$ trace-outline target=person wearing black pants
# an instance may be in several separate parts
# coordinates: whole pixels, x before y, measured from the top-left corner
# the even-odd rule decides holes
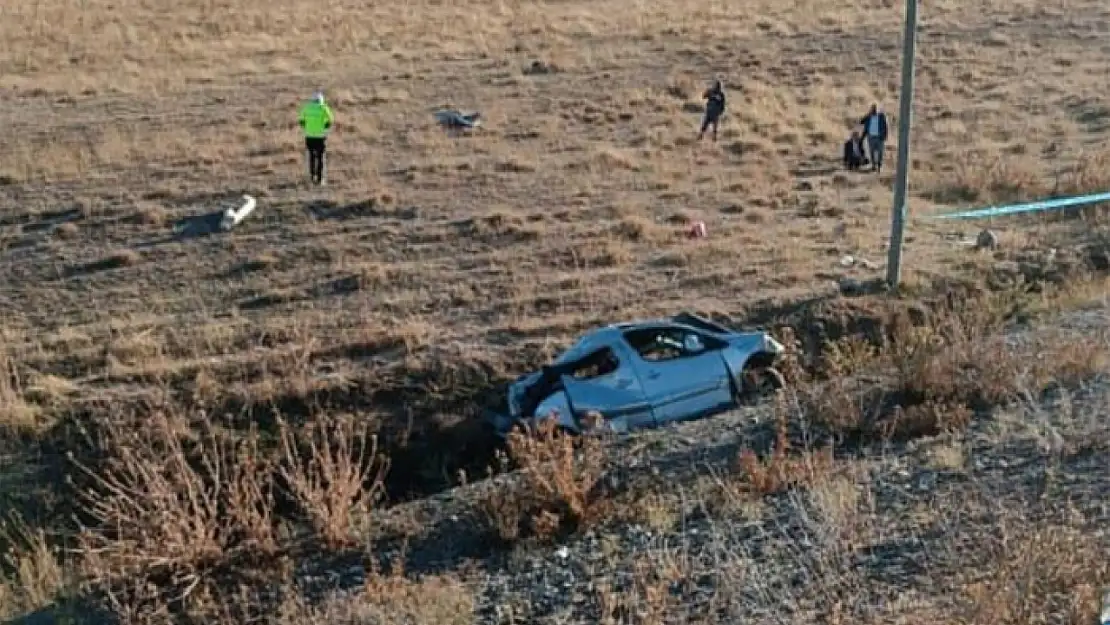
[[[698,136],[698,140],[700,141],[709,127],[712,126],[712,135],[713,141],[717,141],[719,121],[725,110],[726,99],[721,80],[716,80],[711,88],[703,94],[703,98],[707,100],[704,118]]]
[[[298,118],[298,123],[304,132],[306,148],[308,152],[310,175],[313,183],[319,185],[326,184],[325,170],[326,158],[326,138],[333,125],[334,117],[331,109],[327,103],[322,92],[317,92],[309,102],[302,106]]]
[[[869,150],[872,171],[881,172],[883,161],[883,155],[888,134],[888,123],[886,115],[876,104],[872,104],[867,114],[860,120]]]
[[[305,137],[305,143],[309,159],[309,167],[311,180],[317,184],[323,184],[325,179],[326,137]]]

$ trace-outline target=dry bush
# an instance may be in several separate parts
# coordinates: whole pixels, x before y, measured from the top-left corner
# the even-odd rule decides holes
[[[378,440],[357,417],[331,417],[322,415],[303,427],[298,435],[284,420],[278,420],[283,458],[279,471],[281,478],[319,538],[330,548],[339,549],[357,543],[355,531],[359,517],[364,517],[384,491],[384,481],[390,462],[378,453]]]
[[[932,190],[929,194],[934,201],[945,203],[1003,203],[1027,200],[1045,195],[1047,191],[1045,179],[1028,163],[1004,159],[997,156],[985,156],[981,154],[967,154],[956,159],[953,172],[946,177],[944,185]]]
[[[362,625],[366,624],[425,625],[461,625],[474,623],[475,604],[472,592],[456,577],[449,574],[409,578],[398,570],[385,574],[371,574],[361,590],[333,593],[318,602],[309,601],[299,594],[291,594],[276,610],[274,622],[292,625]]]
[[[82,527],[75,542],[85,580],[107,594],[111,609],[127,611],[136,599],[133,593],[140,590],[151,603],[159,604],[168,598],[163,591],[185,597],[213,574],[243,558],[274,555],[278,548],[274,514],[272,470],[255,431],[233,440],[206,424],[192,437],[187,421],[179,415],[156,411],[143,424],[107,422],[101,443],[108,456],[96,469],[71,456],[71,460],[89,480],[89,486],[78,491],[81,513],[90,524]]]
[[[1004,521],[996,538],[979,544],[993,553],[991,571],[983,578],[968,580],[962,583],[968,614],[961,622],[971,625],[1027,625],[1031,623],[1049,623],[1084,624],[1098,622],[1103,591],[1110,582],[1110,565],[1105,556],[1105,546],[1090,532],[1072,525],[1037,523],[1021,518]]]
[[[1090,338],[1054,337],[1044,340],[1033,338],[1016,341],[1003,330],[1013,301],[1008,294],[990,295],[938,309],[929,325],[915,326],[901,318],[878,346],[857,338],[844,339],[828,346],[822,364],[829,379],[828,383],[803,387],[803,405],[812,422],[829,432],[852,438],[903,439],[961,429],[968,425],[974,413],[1056,385],[1072,385],[1105,369],[1105,353],[1085,348]]]
[[[1110,188],[1110,153],[1101,152],[1093,154],[1083,154],[1072,167],[1058,176],[1052,194],[1064,196],[1077,195],[1088,193],[1104,192]]]
[[[783,615],[783,622],[797,622],[800,616],[815,610],[823,615],[820,621],[832,624],[895,622],[867,618],[888,608],[872,592],[876,585],[868,576],[868,564],[875,563],[866,554],[867,549],[882,533],[873,490],[865,472],[853,469],[835,475],[821,476],[808,489],[791,491],[781,501],[788,522],[763,522],[738,550],[744,560],[721,563],[722,568],[743,567],[743,588],[724,590],[725,596],[750,596],[745,600],[724,600],[745,612],[772,612]],[[756,598],[756,605],[750,605],[751,598]],[[801,584],[786,580],[805,580]]]
[[[31,528],[22,519],[14,518],[4,526],[0,526],[0,545],[6,545],[4,553],[0,554],[0,619],[5,620],[43,607],[54,601],[65,589],[68,582],[65,572],[47,538],[46,532],[40,528]]]
[[[1002,157],[997,155],[968,154],[957,159],[952,173],[946,176],[943,184],[928,193],[934,201],[945,203],[1003,204],[1055,197],[1065,197],[1105,191],[1110,185],[1110,153],[1099,152],[1091,154],[1081,154],[1074,164],[1053,173],[1035,161]],[[1091,207],[1038,215],[1039,219],[1053,220],[1092,212]]]
[[[558,533],[575,530],[596,521],[603,513],[604,503],[596,497],[596,487],[603,474],[604,451],[600,440],[593,436],[576,436],[560,431],[552,421],[544,421],[530,431],[518,429],[510,433],[508,442],[509,458],[520,470],[521,479],[508,488],[491,491],[483,502],[484,511],[492,529],[501,540],[509,543],[528,535],[543,540],[552,538]]]
[[[816,450],[805,449],[798,455],[791,454],[791,444],[789,438],[786,414],[778,401],[776,413],[776,433],[774,443],[769,455],[761,458],[751,449],[742,450],[736,460],[736,468],[743,485],[752,492],[759,495],[778,493],[794,488],[807,485],[830,472],[834,467],[834,459],[831,446]]]
[[[624,588],[612,583],[599,585],[597,592],[598,605],[601,616],[600,621],[601,625],[654,625],[667,622],[667,618],[676,614],[681,598],[672,590],[687,577],[687,572],[674,561],[661,562],[649,556],[641,556],[632,562],[630,581]]]
[[[107,456],[95,464],[70,457],[87,483],[78,492],[82,525],[74,549],[85,584],[105,597],[107,606],[118,614],[146,621],[176,606],[173,611],[195,611],[213,603],[211,596],[228,580],[279,558],[299,539],[295,524],[289,532],[276,497],[280,489],[303,515],[323,549],[339,549],[354,543],[354,518],[369,507],[380,492],[388,462],[377,456],[375,440],[352,419],[320,417],[319,421],[296,430],[280,420],[279,450],[267,449],[255,428],[245,432],[223,432],[206,420],[194,425],[178,413],[156,412],[140,424],[108,418],[96,446]]]
[[[24,432],[35,429],[38,417],[36,407],[27,401],[24,390],[24,385],[14,361],[5,346],[0,345],[0,428],[6,429],[13,432]],[[0,332],[0,341],[5,341],[9,338]]]

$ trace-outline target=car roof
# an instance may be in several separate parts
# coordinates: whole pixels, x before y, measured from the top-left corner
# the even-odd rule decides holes
[[[586,332],[554,361],[560,363],[576,359],[619,340],[624,332],[631,330],[664,327],[674,327],[692,330],[696,329],[669,319],[651,319],[611,324]]]

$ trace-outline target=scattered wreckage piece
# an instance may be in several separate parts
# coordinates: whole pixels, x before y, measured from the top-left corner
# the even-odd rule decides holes
[[[257,204],[255,198],[249,195],[244,195],[243,198],[244,203],[238,209],[229,207],[224,212],[219,227],[221,231],[229,231],[240,223],[253,212]]]
[[[671,318],[613,324],[589,332],[547,366],[519,377],[509,385],[506,411],[486,413],[496,433],[504,437],[516,426],[534,427],[545,419],[555,419],[558,427],[575,434],[597,431],[623,432],[708,416],[734,408],[784,387],[783,376],[774,368],[785,348],[766,331],[737,332],[695,314],[681,313]]]
[[[977,250],[987,249],[994,250],[998,248],[999,242],[998,235],[989,229],[984,229],[977,235],[974,247]]]
[[[481,125],[481,113],[476,111],[469,113],[464,113],[455,109],[447,109],[435,112],[435,118],[440,125],[450,129],[459,129],[468,130],[476,128]]]

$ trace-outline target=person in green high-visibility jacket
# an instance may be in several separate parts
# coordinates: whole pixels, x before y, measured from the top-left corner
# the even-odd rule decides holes
[[[325,166],[326,139],[333,124],[333,114],[322,93],[318,90],[309,102],[305,103],[300,109],[298,121],[305,135],[305,144],[308,154],[310,176],[313,183],[320,185],[326,184]]]

